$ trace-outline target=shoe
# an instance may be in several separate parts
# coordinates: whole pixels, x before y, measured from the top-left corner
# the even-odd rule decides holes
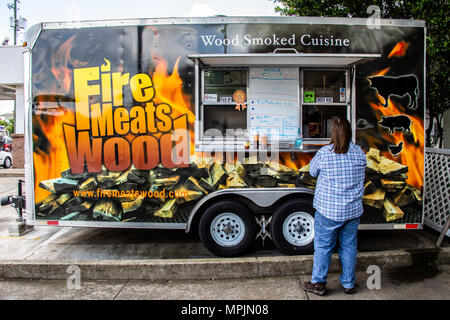
[[[302,288],[308,292],[310,292],[320,296],[324,296],[326,293],[326,284],[325,282],[313,283],[309,282],[305,282],[302,286],[304,287]]]
[[[347,294],[351,295],[356,293],[357,292],[355,288],[355,287],[351,288],[342,288],[344,289],[344,293]]]

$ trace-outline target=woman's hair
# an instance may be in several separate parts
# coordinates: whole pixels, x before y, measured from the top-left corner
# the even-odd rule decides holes
[[[352,137],[351,126],[347,119],[335,116],[331,120],[331,135],[330,144],[334,144],[334,148],[333,151],[337,154],[344,154],[348,152],[349,145]]]

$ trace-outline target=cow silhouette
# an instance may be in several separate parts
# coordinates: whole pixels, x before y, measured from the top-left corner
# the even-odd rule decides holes
[[[395,128],[401,130],[405,133],[410,133],[410,126],[412,122],[408,116],[403,115],[399,115],[399,116],[386,117],[382,116],[380,121],[379,124],[381,126],[389,129],[389,133],[392,134],[395,132]]]
[[[388,145],[388,147],[391,153],[396,157],[398,157],[398,154],[402,151],[403,147],[403,141],[402,141],[397,145]]]
[[[388,107],[388,100],[391,95],[402,97],[409,94],[409,102],[407,106],[408,108],[415,109],[417,108],[417,99],[419,94],[418,87],[418,82],[416,76],[412,75],[406,75],[408,76],[393,77],[379,76],[375,76],[368,79],[371,81],[371,87],[376,89],[381,96],[385,99],[384,107]]]

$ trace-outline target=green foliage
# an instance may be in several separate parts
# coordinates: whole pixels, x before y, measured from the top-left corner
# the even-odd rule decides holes
[[[431,13],[438,8],[443,10],[446,4],[448,7],[448,1],[433,1],[429,0],[415,1],[369,0],[371,1],[363,0],[359,1],[351,0],[344,1],[304,0],[276,0],[273,2],[281,4],[275,8],[275,11],[287,16],[315,16],[338,17],[368,17],[367,8],[372,5],[377,5],[380,9],[381,18],[406,19],[414,18],[415,19],[423,19],[427,14]]]
[[[449,40],[450,20],[449,16],[450,10],[450,0],[415,0],[411,1],[385,0],[356,1],[352,0],[339,1],[321,0],[273,0],[279,4],[274,10],[284,16],[316,16],[339,17],[369,17],[372,13],[367,14],[367,8],[372,5],[377,5],[380,9],[380,18],[405,19],[419,19],[425,21],[427,29],[426,85],[426,104],[431,123],[427,131],[427,147],[435,144],[430,135],[432,124],[436,122],[440,146],[442,146],[442,138],[443,134],[442,121],[443,113],[450,109],[449,96],[450,80],[449,67]]]
[[[14,133],[14,118],[6,120],[0,120],[0,125],[4,125],[6,130],[9,132],[9,136],[10,135]]]

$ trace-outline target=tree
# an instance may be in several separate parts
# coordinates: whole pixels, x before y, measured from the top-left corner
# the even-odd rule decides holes
[[[444,130],[442,123],[444,113],[450,109],[449,97],[450,77],[448,65],[450,55],[449,51],[450,9],[450,0],[415,0],[411,1],[395,0],[374,0],[366,1],[342,0],[338,1],[322,0],[273,0],[281,5],[276,6],[275,11],[286,16],[317,16],[340,17],[368,17],[367,8],[372,5],[377,5],[380,9],[380,18],[405,19],[420,19],[425,21],[427,29],[426,101],[427,110],[430,122],[426,132],[426,146],[432,146],[437,145],[442,148]],[[434,124],[437,129],[437,139],[433,140],[431,133]]]
[[[0,125],[3,125],[7,131],[8,131],[10,135],[14,133],[14,119],[9,119],[7,120],[0,120]]]

